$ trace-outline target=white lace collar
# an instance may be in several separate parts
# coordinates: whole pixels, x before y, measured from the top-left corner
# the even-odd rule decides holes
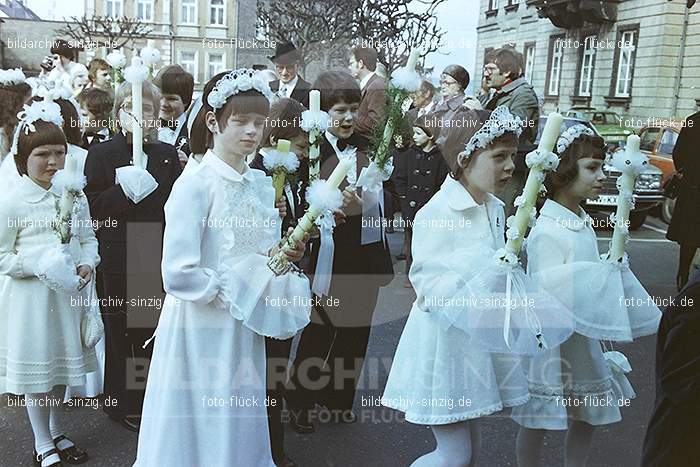
[[[214,154],[212,150],[208,149],[201,162],[201,164],[210,166],[223,177],[231,181],[240,182],[244,180],[252,181],[256,178],[252,170],[245,164],[245,169],[242,174],[237,171],[227,163]]]

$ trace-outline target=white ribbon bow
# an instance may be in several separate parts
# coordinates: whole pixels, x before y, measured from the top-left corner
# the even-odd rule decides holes
[[[336,225],[332,210],[326,210],[316,219],[315,224],[319,227],[320,233],[320,249],[312,286],[313,293],[319,297],[327,296],[330,286],[332,274],[334,251],[334,247],[333,230]]]
[[[362,193],[363,211],[362,215],[365,220],[362,224],[361,244],[365,245],[381,241],[383,236],[383,227],[381,221],[381,214],[384,209],[383,182],[389,179],[393,171],[393,163],[391,158],[386,163],[383,169],[379,168],[375,161],[372,161],[369,166],[362,169],[359,176],[356,185],[362,188]]]

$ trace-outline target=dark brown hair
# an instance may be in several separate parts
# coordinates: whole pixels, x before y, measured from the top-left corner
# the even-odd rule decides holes
[[[114,103],[114,97],[111,92],[95,87],[84,89],[77,97],[78,101],[84,109],[86,109],[98,119],[107,119],[112,111]]]
[[[17,152],[14,156],[15,162],[18,172],[22,175],[27,174],[27,165],[28,157],[35,148],[45,145],[55,145],[62,144],[67,151],[66,139],[62,130],[56,124],[40,120],[34,122],[35,130],[28,133],[20,131],[18,137]]]
[[[192,96],[194,88],[194,80],[193,75],[189,73],[179,65],[171,65],[161,68],[152,82],[160,89],[162,94],[174,94],[180,96],[186,110],[189,107],[192,100]]]
[[[508,78],[514,80],[522,76],[524,65],[523,55],[511,47],[506,46],[490,52],[486,55],[485,64],[492,63],[498,66],[498,68],[502,74],[510,73]]]
[[[592,136],[582,134],[574,140],[560,156],[560,161],[556,171],[547,172],[544,184],[547,190],[547,196],[552,197],[558,191],[572,183],[578,176],[579,169],[577,163],[579,159],[589,157],[600,160],[605,160],[606,154],[606,150],[604,141],[601,137],[596,135]]]
[[[71,60],[75,61],[76,57],[76,53],[75,48],[64,39],[56,39],[53,43],[50,52],[53,54],[57,54]]]
[[[91,60],[88,66],[88,77],[91,83],[96,83],[96,75],[99,70],[107,70],[111,72],[112,68],[106,61],[100,58],[95,58]]]
[[[369,47],[358,45],[356,45],[351,48],[351,52],[355,59],[358,63],[361,59],[365,67],[370,71],[375,71],[377,66],[378,57],[378,53],[376,49]]]
[[[265,127],[261,143],[262,147],[270,145],[270,137],[273,136],[276,140],[283,139],[290,140],[305,132],[300,127],[302,113],[305,109],[303,105],[293,99],[283,97],[270,106],[269,115],[265,122]]]
[[[423,115],[416,120],[413,124],[413,127],[417,127],[422,129],[426,134],[430,138],[435,142],[438,137],[440,133],[440,127],[441,119],[437,118],[434,116]]]
[[[80,117],[76,108],[70,101],[61,98],[54,101],[59,105],[63,122],[62,129],[67,143],[80,146],[82,142],[80,123]]]
[[[202,105],[192,125],[189,144],[193,154],[202,154],[213,147],[213,137],[206,124],[206,115],[208,111],[213,111],[221,131],[225,129],[230,115],[255,113],[267,116],[270,110],[270,104],[266,97],[255,89],[244,91],[229,97],[225,105],[215,111],[208,103],[208,97],[219,80],[231,71],[224,71],[214,76],[205,85],[202,96]]]
[[[326,112],[336,104],[342,102],[349,104],[358,103],[362,100],[362,95],[357,81],[347,72],[343,71],[329,71],[320,74],[312,85],[312,89],[316,89],[320,91],[321,97],[320,105],[322,110]]]

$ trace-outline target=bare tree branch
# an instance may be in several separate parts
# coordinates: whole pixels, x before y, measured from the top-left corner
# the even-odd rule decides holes
[[[76,41],[86,42],[110,49],[115,48],[125,48],[133,50],[133,44],[135,40],[147,37],[153,30],[138,19],[123,17],[117,18],[97,16],[79,18],[74,16],[65,22],[65,26],[57,32]]]

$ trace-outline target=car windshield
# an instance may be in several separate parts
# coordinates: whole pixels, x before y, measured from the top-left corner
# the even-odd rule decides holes
[[[585,119],[589,121],[594,124],[605,125],[617,125],[621,120],[618,114],[611,112],[588,112],[583,115],[585,115]]]
[[[590,123],[585,121],[569,118],[564,118],[560,132],[563,132],[567,129],[577,124],[581,124],[596,131],[595,130]],[[546,117],[541,117],[539,120],[538,130],[538,134],[534,144],[538,144],[544,127],[547,119]]]

